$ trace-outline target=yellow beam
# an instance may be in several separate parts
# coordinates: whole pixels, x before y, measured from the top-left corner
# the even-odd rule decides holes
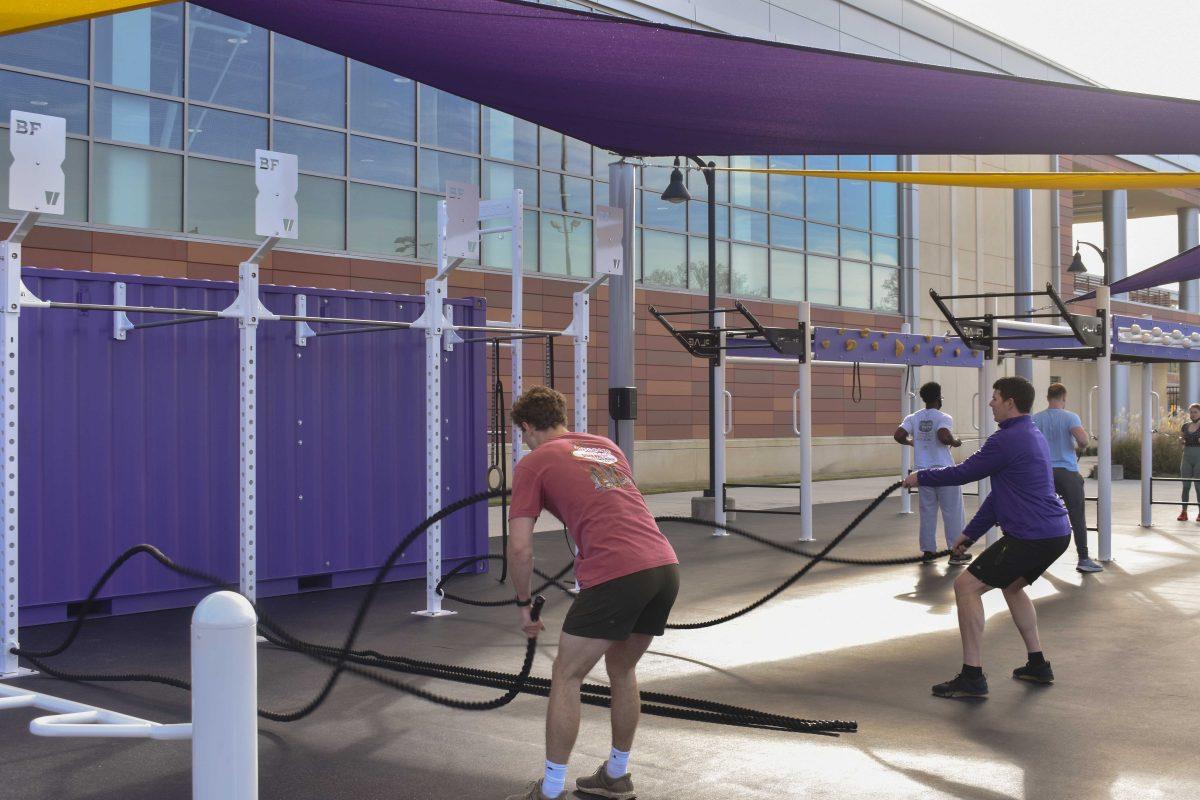
[[[783,175],[925,185],[1014,189],[1085,190],[1148,189],[1200,189],[1200,173],[1192,172],[933,172],[816,170],[716,167],[720,171]]]
[[[6,35],[134,9],[165,4],[171,0],[3,0],[0,4],[0,35]]]

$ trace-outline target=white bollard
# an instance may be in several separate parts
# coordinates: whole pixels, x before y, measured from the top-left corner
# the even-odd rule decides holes
[[[193,613],[191,643],[193,756],[193,800],[258,800],[258,765],[256,613],[247,599],[235,592],[221,591],[207,596]]]

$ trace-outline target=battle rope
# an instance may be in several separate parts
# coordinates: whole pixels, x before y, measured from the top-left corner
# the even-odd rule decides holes
[[[529,640],[522,669],[519,674],[497,673],[388,656],[372,651],[354,651],[353,645],[384,578],[403,550],[432,524],[469,505],[488,499],[504,490],[497,490],[467,497],[445,508],[415,527],[393,551],[368,588],[343,647],[337,648],[309,643],[294,637],[259,609],[259,623],[268,641],[333,667],[329,678],[311,702],[293,712],[275,712],[259,709],[260,717],[286,723],[310,715],[328,698],[341,674],[346,671],[443,706],[467,710],[490,710],[507,704],[519,693],[547,695],[550,681],[535,678],[536,684],[529,684],[536,639]],[[652,715],[736,726],[828,735],[857,731],[857,722],[835,720],[805,720],[680,696],[648,692],[641,711]],[[62,643],[46,651],[13,648],[13,652],[47,674],[63,680],[94,682],[150,682],[190,690],[190,683],[179,678],[148,674],[101,675],[67,672],[52,667],[41,660],[64,652],[75,640],[96,597],[116,571],[136,554],[144,553],[179,574],[217,586],[226,585],[221,579],[175,563],[151,545],[139,545],[122,554],[105,572],[89,594],[82,611]],[[463,701],[441,696],[382,675],[367,666],[507,690],[502,696],[490,701]],[[587,704],[609,706],[607,688],[589,684],[581,699]]]

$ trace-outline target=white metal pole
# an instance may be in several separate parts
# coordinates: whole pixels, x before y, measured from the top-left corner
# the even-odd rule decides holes
[[[239,297],[243,303],[243,313],[239,320],[239,392],[240,426],[239,483],[240,493],[239,516],[239,590],[251,602],[255,602],[257,569],[256,556],[256,419],[256,373],[257,369],[256,346],[258,319],[255,309],[258,298],[259,276],[259,264],[247,261],[239,265]]]
[[[574,428],[576,432],[584,433],[588,432],[588,346],[590,326],[590,299],[587,290],[573,293],[573,324],[575,328],[572,339],[574,354]]]
[[[21,272],[21,244],[3,241],[0,245],[0,322],[0,396],[0,427],[5,433],[0,439],[0,459],[4,463],[0,473],[0,490],[3,494],[0,511],[0,624],[0,647],[0,677],[7,678],[29,673],[18,666],[18,658],[9,650],[19,647],[19,468],[19,335]]]
[[[1099,559],[1105,562],[1112,561],[1111,535],[1112,485],[1112,432],[1113,428],[1112,399],[1113,378],[1111,356],[1111,306],[1108,286],[1099,286],[1096,292],[1097,312],[1104,317],[1104,349],[1096,364],[1099,388],[1098,397],[1097,434],[1098,438],[1097,493],[1097,518]]]
[[[907,384],[907,379],[913,374],[906,366],[904,376],[901,381],[900,406],[900,413],[902,418],[906,417],[913,411],[910,401],[910,388]],[[900,477],[902,481],[909,474],[913,463],[913,448],[903,445],[900,449]],[[901,508],[901,514],[912,514],[911,496],[909,490],[903,487],[899,493]],[[901,333],[906,334],[911,333],[912,329],[910,323],[906,322],[901,325]]]
[[[510,258],[512,266],[511,289],[511,324],[513,328],[521,328],[523,324],[523,189],[514,189],[512,194],[511,247]],[[520,396],[523,390],[523,341],[518,338],[511,341],[511,401],[515,402]],[[511,438],[512,446],[512,466],[514,470],[522,455],[522,433],[519,426],[513,425]]]
[[[1153,465],[1153,422],[1154,416],[1153,367],[1152,363],[1144,363],[1142,367],[1141,412],[1141,526],[1147,528],[1152,527],[1151,480]]]
[[[804,327],[803,348],[804,357],[798,368],[798,388],[795,400],[794,415],[799,439],[800,459],[800,541],[813,541],[812,444],[812,350],[811,309],[808,301],[799,303],[799,322]]]
[[[726,399],[726,369],[724,353],[726,338],[724,331],[725,313],[717,313],[713,316],[719,332],[717,362],[715,370],[715,380],[713,424],[714,464],[713,475],[714,492],[713,503],[713,520],[720,525],[726,524],[726,490],[725,486],[727,478],[726,453],[727,414]],[[728,536],[728,532],[720,528],[713,528],[713,536]]]
[[[193,800],[258,800],[258,763],[256,613],[246,597],[223,590],[207,596],[197,607],[193,615],[191,636]]]

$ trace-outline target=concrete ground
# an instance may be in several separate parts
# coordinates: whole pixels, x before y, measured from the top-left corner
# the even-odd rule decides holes
[[[984,657],[992,694],[984,701],[953,701],[930,697],[929,685],[953,676],[960,662],[951,584],[957,572],[944,565],[879,568],[822,565],[772,603],[729,624],[705,630],[668,632],[644,660],[643,687],[807,717],[858,720],[860,732],[831,739],[644,717],[631,762],[641,799],[793,798],[1113,799],[1200,798],[1200,717],[1195,712],[1200,694],[1200,525],[1174,522],[1175,508],[1157,507],[1155,529],[1137,528],[1137,483],[1116,486],[1114,561],[1102,575],[1079,575],[1066,555],[1034,587],[1046,652],[1059,678],[1053,687],[1035,687],[1006,677],[1025,657],[1000,596],[989,597]],[[261,797],[275,800],[503,798],[540,773],[544,699],[524,695],[497,712],[472,713],[449,710],[348,677],[314,716],[295,724],[261,723]],[[158,800],[189,797],[189,755],[186,743],[37,739],[26,730],[34,711],[0,711],[0,798],[11,800]],[[515,671],[524,648],[513,609],[462,609],[457,616],[433,620],[408,615],[422,604],[420,585],[387,586],[368,621],[363,645],[425,659]],[[773,588],[803,563],[737,538],[714,539],[698,528],[666,527],[681,557],[684,584],[674,619],[687,622],[733,610]],[[187,674],[187,612],[179,611],[97,620],[58,662],[62,667],[111,672],[133,669]],[[188,696],[167,687],[70,685],[37,676],[20,684],[170,723],[188,718]],[[270,613],[302,635],[332,643],[344,632],[362,591],[345,589],[265,601]],[[260,704],[277,710],[298,707],[316,692],[325,670],[301,656],[264,647],[260,659]],[[889,500],[838,551],[868,558],[914,554],[917,517],[897,515],[898,501]],[[604,710],[587,707],[570,779],[589,772],[608,754],[608,725]],[[864,504],[848,497],[815,507],[817,540],[828,541]],[[551,595],[534,673],[547,676],[567,598]],[[795,522],[786,516],[744,515],[738,523],[789,542]],[[538,537],[538,561],[549,570],[564,564],[568,555],[560,533]],[[453,591],[501,598],[511,591],[485,574],[461,580]],[[460,698],[492,697],[495,691],[413,678],[427,688]],[[818,485],[817,496],[870,495],[874,483]],[[26,630],[29,647],[57,640],[62,628]],[[651,496],[655,512],[676,511],[682,497]]]

